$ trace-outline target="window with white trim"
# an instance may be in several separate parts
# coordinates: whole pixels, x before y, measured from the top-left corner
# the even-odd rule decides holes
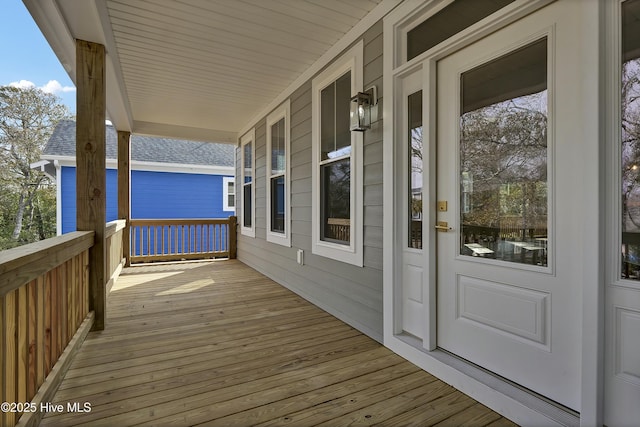
[[[231,211],[235,212],[235,177],[223,177],[223,211]]]
[[[349,131],[350,98],[363,88],[363,45],[361,41],[315,78],[312,82],[312,183],[313,187],[312,210],[312,253],[359,266],[363,266],[362,229],[363,208],[362,187],[362,153],[363,133]]]
[[[290,152],[290,102],[288,100],[267,117],[266,125],[267,129],[267,164],[266,173],[267,177],[266,190],[266,220],[267,230],[266,237],[267,241],[287,246],[291,245],[290,232],[290,180],[289,176]]]
[[[255,179],[254,175],[255,167],[255,130],[254,128],[241,138],[241,173],[240,175],[242,184],[241,195],[241,234],[252,237],[255,237]]]

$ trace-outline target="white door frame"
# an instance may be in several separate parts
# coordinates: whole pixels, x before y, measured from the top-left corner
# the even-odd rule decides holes
[[[620,254],[622,233],[621,222],[621,150],[620,144],[621,138],[621,64],[621,4],[624,0],[606,1],[604,11],[605,17],[604,32],[606,50],[605,65],[605,94],[604,110],[606,114],[605,140],[610,142],[605,152],[606,163],[605,184],[607,189],[616,189],[606,194],[606,222],[609,226],[606,244],[606,251],[605,314],[605,365],[604,372],[605,384],[604,421],[612,425],[627,423],[633,418],[637,420],[637,394],[640,389],[637,377],[623,371],[620,344],[627,339],[621,330],[621,323],[624,318],[637,322],[637,314],[640,307],[640,282],[631,280],[622,279]],[[620,415],[620,407],[626,408],[628,406],[634,407],[633,413]]]
[[[421,344],[399,334],[398,322],[401,316],[398,304],[401,299],[396,285],[397,271],[395,256],[399,239],[395,234],[395,224],[402,219],[399,206],[394,205],[395,177],[402,173],[396,167],[394,140],[396,124],[394,112],[398,106],[396,101],[398,78],[417,64],[430,58],[432,66],[439,59],[547,4],[548,0],[518,0],[489,17],[408,62],[403,57],[404,36],[408,30],[438,9],[449,0],[406,1],[384,18],[384,91],[383,116],[385,123],[383,134],[384,166],[383,304],[384,312],[384,342],[387,347],[484,404],[521,424],[552,424],[555,420],[543,415],[537,403],[526,399],[514,399],[517,391],[492,376],[484,376],[465,364],[439,351],[426,351]],[[584,234],[594,236],[590,245],[585,245],[579,254],[583,287],[581,299],[582,316],[581,359],[581,425],[602,425],[603,416],[604,292],[604,195],[607,191],[602,185],[604,162],[601,156],[601,143],[604,130],[604,114],[599,107],[602,94],[597,88],[605,87],[604,74],[601,66],[605,49],[600,50],[603,5],[607,0],[589,2],[569,2],[575,9],[575,20],[576,59],[582,62],[585,71],[581,81],[583,98],[576,102],[576,108],[581,118],[582,126],[580,130],[584,148],[580,160],[583,189],[578,209],[581,214]],[[429,123],[423,123],[426,129],[432,129]]]

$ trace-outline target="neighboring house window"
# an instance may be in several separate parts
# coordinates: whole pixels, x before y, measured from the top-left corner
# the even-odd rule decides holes
[[[223,211],[235,211],[235,179],[232,177],[223,177]]]
[[[250,131],[241,138],[241,173],[242,185],[241,194],[242,200],[241,207],[242,211],[241,226],[241,234],[246,235],[251,237],[255,237],[255,187],[254,183],[255,159],[255,128]]]
[[[267,241],[284,245],[290,247],[290,198],[289,169],[290,147],[290,102],[288,101],[267,117],[267,172],[266,199],[267,207],[266,211],[267,217]]]
[[[350,100],[352,95],[363,89],[363,44],[361,41],[314,79],[312,83],[312,138],[313,142],[312,163],[313,196],[312,201],[312,253],[360,266],[363,266],[362,232],[363,203],[362,192],[362,155],[363,133],[349,131]]]

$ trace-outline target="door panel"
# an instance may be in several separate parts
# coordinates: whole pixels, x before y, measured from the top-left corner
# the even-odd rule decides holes
[[[580,394],[580,298],[579,278],[571,264],[577,262],[566,249],[568,242],[579,240],[578,228],[553,226],[572,220],[572,201],[555,198],[554,194],[569,194],[576,188],[572,179],[556,179],[559,169],[567,169],[571,161],[570,150],[579,150],[579,142],[567,137],[578,124],[573,116],[553,107],[575,97],[578,86],[572,83],[571,65],[560,72],[555,59],[572,47],[564,39],[563,15],[553,4],[439,61],[437,67],[437,199],[448,201],[448,210],[437,213],[437,221],[446,221],[451,229],[437,232],[437,344],[444,349],[573,409],[579,410]]]

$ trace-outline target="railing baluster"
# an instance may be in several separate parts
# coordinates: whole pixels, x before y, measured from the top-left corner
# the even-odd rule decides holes
[[[57,363],[73,337],[79,329],[82,322],[78,321],[79,305],[84,303],[81,297],[88,286],[88,251],[94,241],[94,232],[76,232],[30,244],[8,251],[0,268],[0,385],[0,401],[24,404],[38,399],[37,394],[49,381],[49,375],[59,375],[60,370],[54,371],[53,366]],[[33,414],[7,411],[0,414],[0,425],[12,426],[25,417],[29,419]],[[34,421],[24,421],[28,425]]]
[[[131,229],[134,230],[131,240],[132,246],[132,262],[145,262],[157,260],[165,261],[187,259],[202,259],[229,256],[230,245],[228,241],[231,237],[230,219],[179,219],[155,220],[131,220]],[[140,229],[140,243],[137,239],[136,229]]]
[[[16,302],[17,290],[13,290],[4,296],[4,313],[3,326],[6,340],[4,344],[4,364],[5,374],[3,384],[0,382],[0,387],[4,385],[3,396],[3,401],[10,402],[17,402],[16,387],[16,369],[17,365],[16,354],[16,343],[14,338],[17,331],[16,318]],[[16,418],[15,413],[4,412],[5,425],[14,425]],[[0,416],[4,415],[0,412]]]

